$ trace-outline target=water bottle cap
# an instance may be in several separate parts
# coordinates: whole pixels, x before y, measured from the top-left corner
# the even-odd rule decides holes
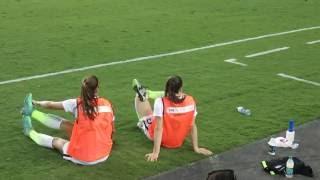
[[[288,130],[289,132],[293,132],[294,130],[294,121],[292,120],[289,121],[289,126]]]

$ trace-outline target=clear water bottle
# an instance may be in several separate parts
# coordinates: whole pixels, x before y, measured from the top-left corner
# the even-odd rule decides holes
[[[289,156],[289,157],[286,163],[286,174],[285,174],[287,178],[292,178],[293,176],[294,162],[292,156]]]
[[[248,116],[252,115],[251,114],[251,113],[250,109],[245,109],[244,107],[240,106],[238,108],[237,106],[237,111],[242,114]]]
[[[287,131],[286,132],[286,139],[287,139],[289,144],[292,145],[294,141],[295,134],[294,127],[294,122],[295,121],[291,120],[289,122],[289,127]]]

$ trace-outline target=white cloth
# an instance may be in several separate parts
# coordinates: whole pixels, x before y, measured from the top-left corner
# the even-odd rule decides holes
[[[290,148],[294,149],[298,148],[299,144],[295,143],[291,143],[288,141],[289,140],[283,137],[278,137],[276,138],[271,138],[268,143],[268,145],[276,147],[282,147],[286,148],[290,147]]]
[[[154,103],[154,105],[153,116],[162,117],[163,115],[163,105],[162,98],[157,98]],[[197,114],[197,110],[195,106],[195,109],[194,118]]]

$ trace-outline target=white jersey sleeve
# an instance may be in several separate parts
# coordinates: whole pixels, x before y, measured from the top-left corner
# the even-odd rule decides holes
[[[161,98],[157,98],[154,103],[154,107],[153,116],[162,117],[163,115],[163,103]]]
[[[77,100],[75,99],[69,99],[64,101],[63,100],[62,104],[65,112],[69,112],[69,113],[73,114],[74,117],[77,117]]]

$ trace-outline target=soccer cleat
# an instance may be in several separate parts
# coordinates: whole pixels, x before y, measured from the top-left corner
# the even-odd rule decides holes
[[[32,94],[30,93],[28,94],[27,95],[24,100],[24,104],[21,112],[23,116],[24,115],[27,116],[31,116],[31,115],[33,111],[32,96]]]
[[[26,136],[30,136],[29,135],[30,130],[34,129],[32,127],[31,120],[30,116],[25,116],[24,114],[22,117],[23,128],[23,132]]]
[[[137,79],[133,79],[132,84],[133,88],[136,92],[137,93],[140,100],[141,101],[143,102],[144,101],[148,98],[146,97],[147,93],[146,88],[141,85],[138,81]]]

